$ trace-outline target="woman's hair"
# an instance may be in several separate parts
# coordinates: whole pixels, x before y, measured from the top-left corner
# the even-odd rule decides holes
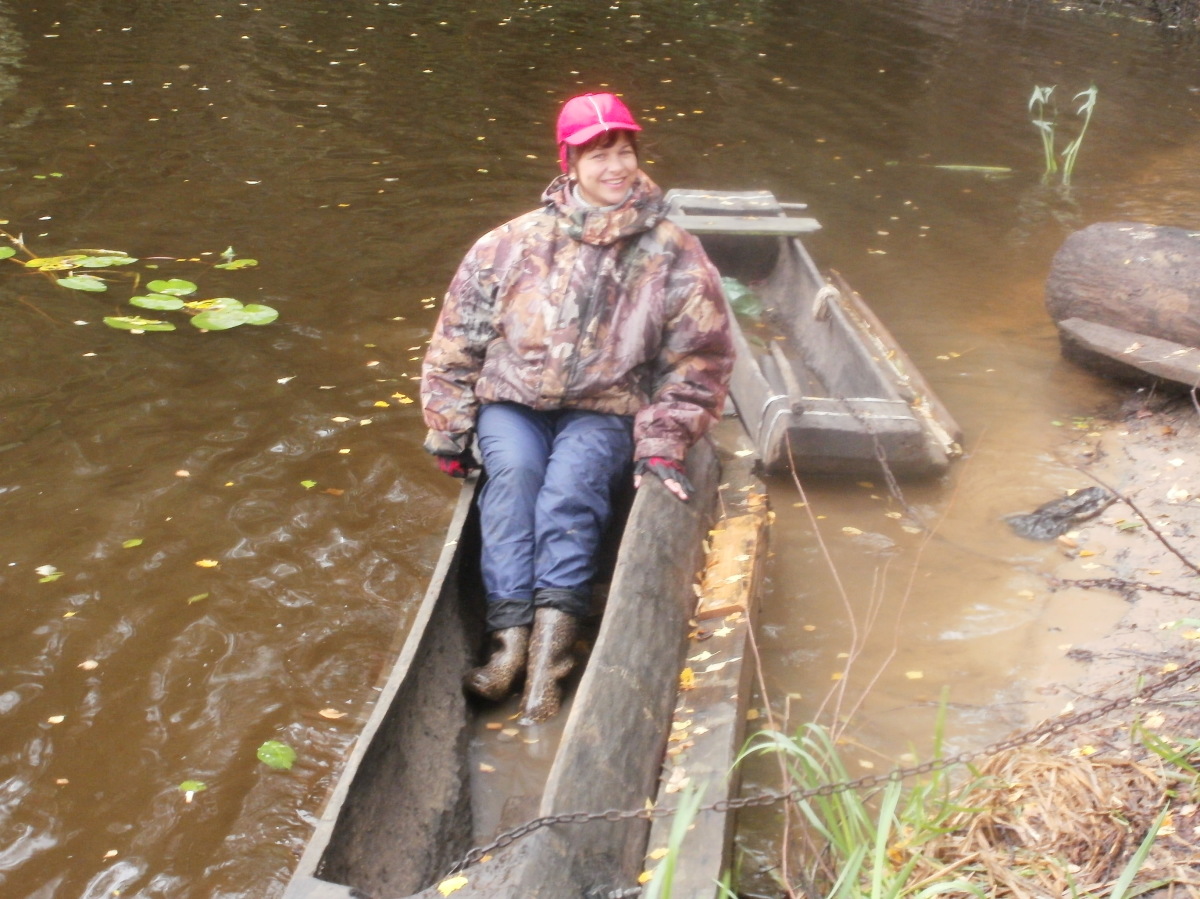
[[[602,132],[590,140],[578,146],[567,146],[567,161],[569,166],[573,166],[580,156],[596,148],[606,149],[614,145],[622,135],[627,138],[636,155],[640,158],[637,132],[625,129],[613,129]]]

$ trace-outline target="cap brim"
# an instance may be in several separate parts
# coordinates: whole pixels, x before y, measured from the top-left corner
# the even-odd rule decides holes
[[[579,146],[606,132],[622,130],[629,131],[642,131],[641,126],[634,124],[593,124],[577,131],[562,142],[572,146]]]

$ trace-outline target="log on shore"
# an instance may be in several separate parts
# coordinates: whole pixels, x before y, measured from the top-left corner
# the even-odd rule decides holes
[[[1094,224],[1069,236],[1054,258],[1046,287],[1046,307],[1058,327],[1064,356],[1103,374],[1130,379],[1169,378],[1191,386],[1195,383],[1194,372],[1178,378],[1160,366],[1141,365],[1136,354],[1106,351],[1102,343],[1080,339],[1079,323],[1090,323],[1131,335],[1122,348],[1141,337],[1170,343],[1175,348],[1200,347],[1200,231],[1138,223],[1111,222]]]

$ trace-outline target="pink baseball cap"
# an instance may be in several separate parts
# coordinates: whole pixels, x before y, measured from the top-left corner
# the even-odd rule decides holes
[[[637,124],[629,110],[621,100],[611,93],[577,95],[566,102],[560,112],[557,123],[557,142],[559,146],[560,166],[564,172],[568,170],[566,146],[580,146],[602,133],[612,130],[641,131],[641,126]]]

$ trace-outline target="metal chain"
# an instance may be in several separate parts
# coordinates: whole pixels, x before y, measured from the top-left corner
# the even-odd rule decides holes
[[[1060,579],[1052,577],[1048,579],[1054,587],[1105,588],[1123,592],[1136,590],[1156,592],[1167,595],[1196,600],[1200,600],[1200,592],[1184,590],[1166,585],[1157,585],[1125,580],[1120,578],[1078,579]]]
[[[785,801],[799,802],[816,797],[826,797],[845,792],[870,789],[889,783],[944,770],[1031,744],[1050,736],[1054,736],[1150,698],[1200,673],[1200,658],[1167,674],[1158,682],[1129,695],[1109,701],[1093,709],[1048,720],[1021,734],[990,743],[981,748],[911,766],[811,788],[796,788],[785,793],[766,792],[755,795],[721,800],[700,807],[698,811],[726,812],[773,805]],[[616,822],[627,820],[664,818],[674,815],[676,809],[657,806],[632,810],[611,809],[601,812],[579,812],[542,816],[501,834],[488,844],[472,849],[447,872],[447,876],[455,874],[493,853],[542,828],[560,824],[578,824],[601,820]]]

